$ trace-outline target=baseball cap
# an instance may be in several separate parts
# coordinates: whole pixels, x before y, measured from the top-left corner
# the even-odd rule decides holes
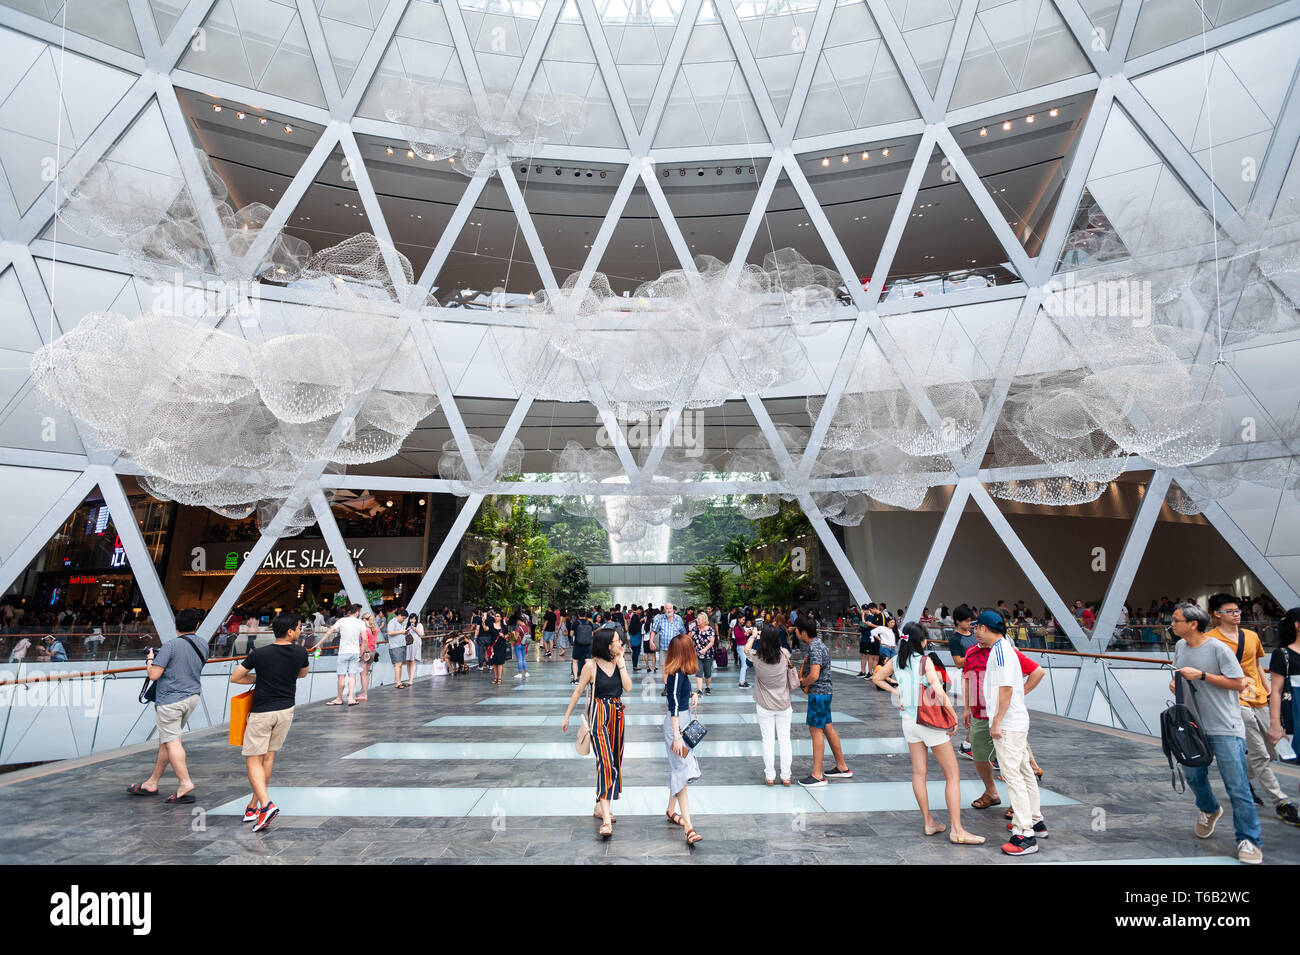
[[[980,613],[975,621],[975,625],[982,625],[998,633],[1005,633],[1006,629],[1005,619],[1001,614],[993,610],[985,610]]]

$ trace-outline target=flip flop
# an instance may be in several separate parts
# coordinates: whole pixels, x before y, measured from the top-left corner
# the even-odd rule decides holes
[[[984,809],[1001,804],[1000,796],[989,800],[987,794],[981,794],[981,796],[971,802],[972,808],[979,809]]]
[[[169,804],[191,804],[196,801],[192,790],[183,795],[178,796],[174,794],[168,797],[166,801]]]
[[[343,705],[341,701],[327,701],[325,705],[330,706],[338,706]]]
[[[353,706],[358,705],[359,701],[355,700],[354,701],[350,701],[346,704],[349,706]]]
[[[158,790],[154,790],[152,791],[143,789],[142,784],[136,783],[127,788],[128,793],[137,796],[148,796],[150,797],[158,795]]]

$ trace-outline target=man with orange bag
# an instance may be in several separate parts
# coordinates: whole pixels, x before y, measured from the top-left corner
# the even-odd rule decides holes
[[[293,719],[296,694],[296,682],[309,674],[309,662],[306,650],[297,643],[301,629],[301,619],[296,613],[280,613],[272,622],[275,643],[252,650],[230,676],[232,684],[253,685],[253,699],[244,733],[242,753],[246,760],[248,778],[253,790],[253,801],[245,808],[244,823],[253,823],[253,831],[265,830],[280,811],[270,799],[268,789],[276,752],[282,748]]]

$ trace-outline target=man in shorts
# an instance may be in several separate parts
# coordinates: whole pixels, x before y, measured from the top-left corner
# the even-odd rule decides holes
[[[579,676],[586,660],[591,657],[594,635],[594,625],[589,612],[585,609],[580,611],[578,619],[574,627],[571,666],[572,679],[570,684],[577,685],[579,681]]]
[[[155,707],[159,744],[154,771],[145,782],[132,785],[128,790],[136,796],[156,796],[162,775],[170,763],[178,781],[177,791],[166,799],[170,803],[194,803],[194,784],[188,772],[185,753],[181,740],[183,731],[200,700],[202,671],[206,661],[206,642],[194,633],[203,617],[201,610],[187,609],[177,614],[175,622],[178,633],[177,639],[165,642],[155,657],[151,648],[146,661],[148,678],[156,682]]]
[[[230,678],[231,683],[253,686],[253,701],[244,734],[242,753],[246,760],[247,773],[253,792],[253,801],[247,805],[243,819],[244,823],[253,823],[253,831],[262,832],[280,812],[269,796],[268,788],[276,753],[282,748],[293,720],[296,695],[296,683],[309,673],[309,661],[306,651],[298,642],[302,622],[297,614],[281,613],[272,622],[274,644],[254,649],[234,670]],[[349,612],[351,620],[360,608],[354,605]]]
[[[407,615],[404,608],[399,608],[390,618],[386,629],[390,662],[394,665],[395,683],[395,688],[401,688],[405,685],[402,679],[402,673],[403,665],[407,658],[406,645]]]
[[[347,706],[356,705],[355,686],[360,674],[361,658],[361,643],[366,627],[359,617],[361,606],[353,603],[347,609],[344,616],[328,629],[321,638],[320,644],[326,643],[330,635],[337,632],[339,636],[337,663],[337,687],[336,698],[325,705],[334,706],[342,705],[345,682],[347,694]]]
[[[819,637],[815,617],[806,613],[800,615],[795,627],[799,639],[805,646],[805,656],[801,676],[801,687],[808,696],[806,724],[809,728],[812,742],[812,772],[799,781],[806,788],[820,788],[828,785],[826,778],[851,778],[853,774],[844,759],[838,735],[832,724],[832,697],[831,658],[828,650]],[[833,770],[822,774],[824,747],[829,742],[834,760]]]

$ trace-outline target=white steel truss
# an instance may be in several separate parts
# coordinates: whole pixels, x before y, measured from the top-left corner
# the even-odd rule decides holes
[[[969,106],[951,104],[980,10],[978,0],[961,0],[932,93],[887,0],[852,0],[865,6],[916,110],[916,117],[828,134],[796,135],[830,36],[837,0],[819,0],[781,117],[733,0],[684,0],[642,122],[638,123],[601,18],[603,0],[545,0],[519,61],[510,96],[517,104],[530,89],[560,23],[576,10],[626,146],[540,145],[529,161],[618,163],[626,168],[582,266],[579,283],[590,284],[636,185],[642,185],[682,268],[693,269],[690,247],[655,175],[666,164],[769,159],[737,244],[733,270],[755,244],[778,179],[787,177],[850,296],[849,331],[825,389],[825,400],[802,456],[791,458],[758,395],[747,396],[756,422],[776,456],[780,474],[768,482],[705,481],[683,486],[654,480],[653,490],[698,496],[796,490],[831,558],[860,603],[869,593],[813,502],[811,491],[862,488],[859,479],[810,480],[809,476],[861,350],[878,347],[891,362],[905,364],[883,318],[980,302],[1019,299],[1018,329],[1035,320],[1045,284],[1053,277],[1111,111],[1121,110],[1196,203],[1214,209],[1226,234],[1238,235],[1243,225],[1221,189],[1133,82],[1180,61],[1300,19],[1300,0],[1287,0],[1132,58],[1128,50],[1142,11],[1142,0],[1123,0],[1112,34],[1102,42],[1079,0],[1050,0],[1092,71]],[[167,35],[158,40],[149,3],[128,0],[142,53],[129,52],[1,4],[0,27],[123,71],[135,79],[32,203],[22,209],[0,176],[0,272],[12,268],[45,341],[81,317],[58,316],[35,261],[50,257],[107,272],[122,271],[111,254],[57,245],[43,237],[58,204],[146,110],[158,109],[217,262],[249,277],[337,147],[347,157],[371,231],[387,242],[392,237],[356,135],[404,138],[400,125],[356,114],[407,14],[428,0],[391,0],[382,11],[347,83],[340,83],[319,5],[311,0],[293,3],[325,104],[308,104],[183,69],[180,64],[219,0],[189,0]],[[250,103],[323,127],[319,138],[275,205],[269,225],[240,262],[234,264],[196,158],[177,90]],[[1027,255],[953,132],[972,121],[1015,113],[1056,97],[1093,96],[1039,254]],[[961,515],[973,500],[1000,532],[1013,557],[1056,613],[1077,650],[1103,650],[1146,547],[1166,488],[1180,473],[1133,458],[1127,468],[1155,472],[1111,581],[1093,637],[1084,634],[984,488],[985,482],[1051,475],[1051,467],[984,470],[983,457],[1011,383],[1009,373],[995,382],[978,436],[944,481],[952,496],[907,609],[914,617],[928,597]],[[1022,283],[931,299],[879,301],[935,146],[950,165]],[[477,483],[411,599],[412,607],[424,604],[486,494],[646,493],[664,452],[663,434],[639,468],[604,394],[593,395],[629,483],[576,489],[570,484],[494,480],[534,397],[520,396],[487,461],[478,458],[429,324],[409,319],[406,327],[433,380],[456,447]],[[907,136],[920,142],[865,288],[799,163],[799,156]],[[745,145],[653,147],[701,14],[712,13],[726,38],[763,129]],[[0,569],[0,583],[11,584],[70,510],[98,483],[115,514],[126,505],[118,474],[132,474],[131,465],[90,449],[82,454],[0,446],[0,463],[82,472],[47,514],[32,516],[32,527]],[[447,492],[448,482],[432,479],[327,474],[319,461],[307,463],[285,511],[311,503],[350,599],[360,601],[365,593],[321,491],[349,486]],[[385,264],[420,319],[510,325],[510,316],[449,312],[424,302],[489,181],[470,178],[449,222],[409,287],[391,254]],[[1292,167],[1300,134],[1300,61],[1278,65],[1291,76],[1254,192],[1259,199],[1275,200]],[[1295,588],[1216,502],[1205,516],[1279,600],[1296,603]],[[534,265],[548,290],[556,287],[555,273],[512,168],[505,167],[500,179]],[[488,92],[460,1],[443,0],[457,64],[475,98]],[[164,639],[175,633],[154,568],[139,566],[146,552],[137,527],[121,529],[141,590]],[[278,538],[276,521],[221,594],[204,627],[210,632],[228,612]],[[1137,716],[1113,680],[1105,687],[1097,669],[1077,684],[1070,713],[1087,712],[1094,686],[1101,686],[1122,721]],[[1263,446],[1219,455],[1292,455],[1295,448]],[[266,299],[292,303],[294,291],[267,289]],[[923,393],[912,394],[923,414],[934,416]]]

